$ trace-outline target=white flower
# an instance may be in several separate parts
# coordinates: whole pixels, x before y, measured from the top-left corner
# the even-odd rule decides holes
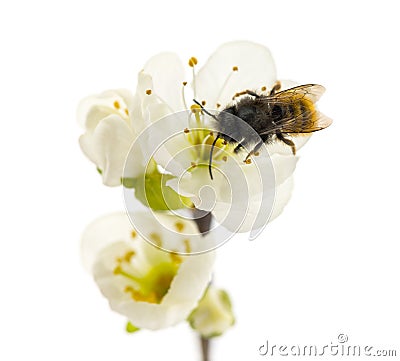
[[[196,309],[193,310],[188,319],[188,321],[192,328],[202,335],[202,337],[207,338],[215,337],[221,335],[234,324],[235,321],[229,296],[224,290],[218,289],[211,285],[209,287],[200,301]]]
[[[279,215],[289,200],[293,182],[290,178],[296,166],[297,158],[292,155],[290,147],[276,143],[260,149],[258,157],[252,156],[248,162],[244,162],[247,152],[232,153],[235,145],[227,144],[221,139],[216,143],[212,160],[214,180],[211,180],[208,169],[210,149],[217,131],[209,133],[212,126],[209,117],[201,113],[200,107],[185,98],[186,82],[183,65],[178,61],[176,56],[166,53],[153,57],[143,71],[153,79],[153,91],[162,100],[155,106],[146,108],[145,123],[150,124],[166,115],[165,121],[160,121],[152,127],[150,139],[145,146],[150,147],[146,152],[154,152],[156,147],[163,144],[153,155],[156,162],[175,178],[165,183],[183,196],[190,198],[196,208],[212,211],[218,222],[235,233],[262,228],[266,221]],[[189,65],[192,69],[192,96],[210,109],[223,109],[232,102],[232,97],[237,93],[247,89],[263,92],[270,90],[277,81],[274,62],[268,49],[255,43],[241,41],[224,44],[211,56],[204,66],[196,73],[195,68],[198,60],[194,57],[189,60]],[[308,137],[293,137],[297,150],[307,141]],[[186,113],[169,114],[186,109]],[[175,134],[172,138],[166,137],[172,133],[172,127]],[[162,128],[164,124],[168,124],[168,130]]]
[[[151,245],[141,237],[139,233],[133,229],[126,215],[122,213],[117,213],[100,218],[91,224],[84,233],[82,241],[82,252],[84,264],[92,274],[102,293],[108,299],[111,309],[127,317],[134,326],[154,330],[174,325],[186,319],[202,296],[210,280],[214,257],[214,252],[199,255],[183,256],[177,252],[190,252],[190,247],[197,247],[193,242],[193,237],[185,234],[184,229],[193,232],[196,228],[195,222],[187,221],[172,215],[160,214],[156,223],[148,211],[131,215],[137,222],[145,224],[146,236],[162,247],[165,240],[171,244],[170,234],[166,230],[165,226],[170,227],[172,223],[177,228],[174,242],[176,253],[165,252]]]
[[[124,173],[124,166],[126,157],[133,143],[145,126],[145,112],[149,109],[154,109],[156,105],[162,102],[152,91],[153,86],[151,77],[142,71],[139,73],[136,94],[132,95],[130,91],[125,89],[109,90],[97,95],[90,96],[82,100],[78,106],[77,113],[78,121],[86,131],[79,140],[82,151],[95,164],[102,175],[104,185],[115,186],[121,185],[121,179]],[[147,165],[139,148],[131,162],[129,172],[130,178],[135,178],[143,174]]]

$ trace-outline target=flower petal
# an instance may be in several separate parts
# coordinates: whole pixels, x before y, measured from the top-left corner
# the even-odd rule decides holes
[[[111,114],[119,115],[123,117],[127,116],[132,111],[133,103],[133,96],[129,90],[123,89],[107,90],[100,94],[89,96],[83,99],[79,104],[77,110],[77,117],[79,124],[87,130],[93,131],[101,120]]]
[[[252,42],[244,41],[237,41],[224,44],[219,47],[213,55],[211,55],[204,67],[200,69],[195,80],[196,93],[199,100],[205,100],[211,109],[215,107],[218,102],[224,107],[231,101],[235,93],[243,91],[247,89],[258,90],[264,86],[268,88],[272,87],[276,81],[276,71],[274,62],[270,52],[266,47]],[[232,70],[237,67],[237,71]]]
[[[182,95],[181,97],[182,84],[185,80],[185,72],[181,61],[177,55],[173,53],[165,52],[167,53],[162,53],[151,58],[145,65],[143,71],[151,76],[153,83],[153,92],[158,96],[175,111],[185,110],[184,105]]]
[[[103,184],[110,186],[117,186],[121,184],[121,178],[123,174],[124,163],[134,138],[132,130],[125,121],[116,115],[111,115],[101,120],[93,132],[89,132],[80,137],[80,145],[82,150],[89,159],[93,161],[102,172],[103,180]]]

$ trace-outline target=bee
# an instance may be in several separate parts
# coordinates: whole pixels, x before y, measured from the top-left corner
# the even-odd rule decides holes
[[[291,148],[293,155],[296,155],[296,145],[289,137],[315,132],[327,128],[333,121],[318,111],[315,104],[326,90],[323,86],[316,84],[307,84],[280,91],[281,83],[277,82],[268,95],[260,95],[253,91],[248,90],[235,94],[234,99],[243,95],[236,103],[225,108],[217,115],[210,114],[198,101],[194,100],[202,109],[205,113],[214,118],[217,122],[218,133],[212,144],[209,159],[209,173],[212,180],[212,160],[214,148],[217,141],[222,138],[227,142],[236,145],[233,152],[237,153],[243,148],[249,149],[254,146],[243,162],[249,162],[249,157],[257,153],[263,143],[268,144],[275,142],[282,142]],[[232,115],[236,116],[251,126],[258,135],[258,137],[246,127],[236,123],[232,127]]]

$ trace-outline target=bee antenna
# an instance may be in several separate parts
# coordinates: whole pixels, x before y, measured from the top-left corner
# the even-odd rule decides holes
[[[213,180],[212,169],[212,158],[214,149],[217,141],[220,137],[220,133],[218,133],[212,144],[210,153],[209,164],[209,172],[211,179],[212,180]]]
[[[217,121],[218,121],[217,117],[206,110],[201,103],[194,99],[192,100],[198,105],[199,105],[203,112],[215,119]]]

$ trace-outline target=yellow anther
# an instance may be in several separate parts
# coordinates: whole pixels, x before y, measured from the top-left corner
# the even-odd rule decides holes
[[[234,71],[238,71],[238,67],[237,66],[233,66],[232,70]]]
[[[266,89],[266,86],[263,86],[261,89],[262,91],[266,91],[267,87]]]
[[[118,101],[114,101],[114,103],[113,104],[116,109],[120,109],[120,105]]]
[[[197,104],[192,104],[194,105],[191,105],[190,109],[191,109],[193,113],[197,113],[201,111],[201,107]]]
[[[131,231],[131,236],[132,238],[136,238],[137,236],[137,232],[134,230]]]
[[[175,223],[175,228],[176,228],[178,232],[182,232],[185,226],[184,223],[178,221],[178,222]]]
[[[114,268],[113,273],[115,275],[121,274],[122,272],[122,270],[120,266],[118,266]]]
[[[197,65],[198,61],[196,57],[191,57],[188,62],[188,63],[190,67],[195,67],[193,66]]]
[[[131,251],[129,251],[124,255],[124,259],[126,262],[130,262],[132,257],[136,254],[135,253],[132,249]]]
[[[147,95],[151,95],[152,94],[152,90],[151,89],[147,89],[146,92]]]
[[[160,247],[162,246],[162,242],[161,237],[160,235],[154,232],[149,235],[149,236],[152,241],[153,241],[156,246]]]
[[[253,163],[252,162],[250,158],[249,158],[245,160],[244,163],[249,164]]]

